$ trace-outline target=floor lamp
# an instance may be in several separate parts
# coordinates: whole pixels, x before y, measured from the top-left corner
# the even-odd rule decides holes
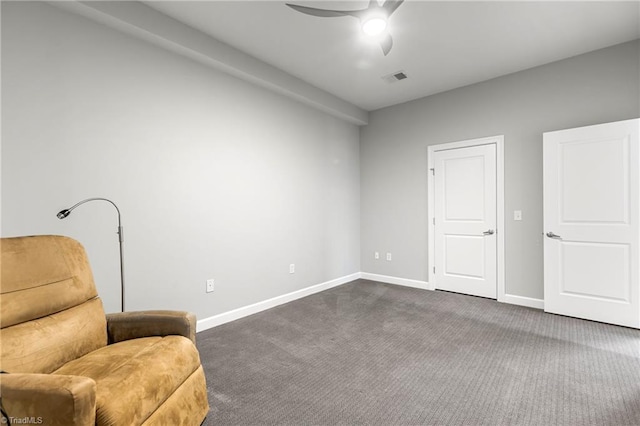
[[[113,205],[117,212],[118,220],[118,227],[117,232],[119,240],[120,267],[121,287],[121,311],[125,312],[125,286],[124,277],[123,254],[123,228],[121,222],[121,218],[120,211],[115,203],[108,199],[104,198],[89,198],[79,202],[67,209],[62,210],[56,214],[59,219],[65,219],[74,209],[83,204],[92,201],[105,201]]]

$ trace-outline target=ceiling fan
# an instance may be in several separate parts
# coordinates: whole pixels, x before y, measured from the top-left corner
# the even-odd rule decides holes
[[[389,53],[393,45],[393,41],[390,34],[387,29],[389,18],[402,3],[405,0],[387,0],[381,5],[375,0],[369,0],[369,4],[366,9],[356,10],[333,10],[321,9],[287,3],[286,5],[299,12],[318,17],[332,17],[351,16],[360,20],[362,30],[366,35],[379,38],[379,42],[385,56]]]

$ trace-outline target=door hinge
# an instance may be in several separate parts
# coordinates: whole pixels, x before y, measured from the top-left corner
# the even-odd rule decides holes
[[[433,272],[435,275],[436,270],[435,266],[434,268],[433,266]]]

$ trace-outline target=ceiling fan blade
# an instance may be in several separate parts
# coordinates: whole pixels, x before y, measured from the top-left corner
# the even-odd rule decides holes
[[[386,0],[382,7],[384,9],[387,11],[387,17],[391,16],[391,14],[405,1],[403,0]]]
[[[351,11],[343,11],[331,10],[319,9],[310,7],[302,6],[286,3],[286,5],[295,10],[302,13],[314,16],[321,17],[334,17],[347,16],[351,15]]]
[[[393,45],[393,41],[391,35],[387,32],[384,37],[380,42],[380,45],[382,49],[385,56],[389,53]]]

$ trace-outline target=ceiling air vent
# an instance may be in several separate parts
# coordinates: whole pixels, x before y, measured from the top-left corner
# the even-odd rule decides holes
[[[385,82],[390,83],[394,83],[398,81],[406,79],[407,77],[406,73],[403,71],[398,71],[391,74],[383,76],[382,78]]]

